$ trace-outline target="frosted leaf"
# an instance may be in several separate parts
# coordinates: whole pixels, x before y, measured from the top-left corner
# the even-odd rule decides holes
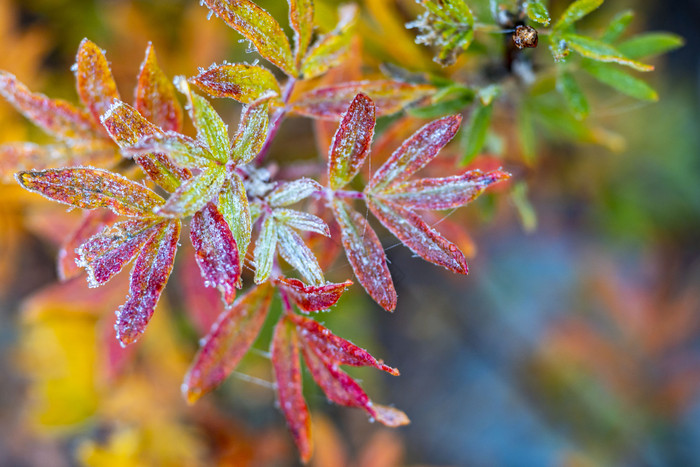
[[[211,390],[221,383],[235,368],[256,339],[265,320],[274,291],[270,284],[266,283],[252,289],[221,314],[209,333],[205,338],[184,380],[182,391],[188,402],[193,403],[205,393]]]
[[[284,183],[273,190],[266,198],[271,207],[282,207],[294,204],[310,196],[316,192],[322,191],[323,187],[316,181],[308,178],[302,178],[290,182]]]
[[[256,268],[254,282],[258,284],[265,282],[271,273],[276,251],[277,237],[277,227],[272,217],[268,216],[263,222],[259,237],[258,237],[254,251],[254,258]]]
[[[151,237],[141,251],[132,270],[128,297],[126,303],[120,307],[117,313],[117,338],[122,345],[127,345],[137,340],[144,331],[153,314],[156,305],[171,273],[178,242],[181,226],[180,221],[176,219],[159,224]]]
[[[277,222],[298,230],[314,232],[330,238],[330,232],[328,227],[324,221],[317,216],[304,212],[293,210],[280,208],[273,211],[273,216]]]
[[[457,273],[468,274],[468,269],[464,255],[455,245],[444,238],[434,229],[425,223],[417,214],[394,203],[370,197],[368,201],[368,206],[377,219],[405,245],[423,259]]]
[[[277,241],[280,255],[295,269],[299,272],[306,281],[314,285],[320,285],[325,282],[322,271],[313,253],[298,234],[284,225],[277,225]]]
[[[224,301],[228,305],[232,304],[236,294],[236,288],[240,286],[240,280],[241,268],[238,249],[234,238],[224,218],[215,205],[211,202],[195,214],[192,220],[190,231],[190,238],[195,251],[195,257],[199,266],[205,285],[218,288]]]
[[[341,200],[335,199],[332,206],[335,217],[341,228],[342,240],[346,255],[352,267],[356,277],[371,297],[381,306],[388,311],[393,311],[396,306],[397,296],[386,261],[386,257],[382,246],[376,234],[364,217],[352,209],[348,204]]]

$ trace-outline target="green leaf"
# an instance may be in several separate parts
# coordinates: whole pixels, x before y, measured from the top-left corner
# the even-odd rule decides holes
[[[526,163],[531,164],[534,162],[536,155],[536,144],[537,138],[535,134],[534,120],[532,115],[532,111],[525,102],[521,102],[518,110],[516,122],[517,124],[517,134],[521,152],[524,158]]]
[[[228,128],[227,126],[206,99],[191,91],[185,77],[180,76],[175,78],[175,83],[179,90],[187,96],[189,103],[188,110],[193,123],[197,131],[197,138],[209,148],[214,158],[220,163],[225,164],[229,158],[229,145]]]
[[[622,35],[629,25],[634,17],[634,12],[631,10],[626,10],[617,14],[612,20],[601,37],[602,41],[610,43],[615,41]]]
[[[559,74],[557,81],[557,89],[564,97],[569,107],[577,119],[582,120],[589,114],[589,104],[583,92],[572,74],[568,72],[563,72]]]
[[[526,183],[521,181],[515,184],[511,193],[511,198],[519,215],[524,231],[529,233],[534,231],[537,227],[537,214],[527,195],[528,188]]]
[[[255,268],[256,268],[254,280],[257,285],[267,280],[271,272],[274,261],[277,241],[276,224],[272,216],[267,216],[263,222],[261,230],[255,246],[254,252]]]
[[[578,0],[571,4],[555,24],[553,28],[554,32],[560,32],[572,26],[576,22],[596,9],[603,3],[603,0]]]
[[[652,32],[641,34],[623,42],[618,45],[618,49],[627,57],[633,59],[651,57],[665,53],[683,46],[685,42],[683,38],[675,34],[660,32]]]
[[[323,285],[325,282],[322,271],[313,253],[304,242],[300,235],[285,225],[277,223],[276,227],[277,237],[277,243],[280,255],[284,258],[286,262],[299,272],[306,282],[315,285]]]
[[[214,13],[253,44],[261,56],[277,66],[289,76],[296,76],[296,68],[290,44],[284,31],[274,18],[265,10],[249,0],[202,0]]]
[[[526,2],[526,9],[528,16],[531,20],[544,25],[548,26],[551,20],[547,8],[541,0],[530,0]]]
[[[236,136],[235,137],[232,146],[231,160],[238,165],[243,165],[253,160],[259,153],[264,145],[268,133],[269,115],[269,100],[259,101],[244,109]]]
[[[475,103],[476,108],[473,111],[469,123],[465,128],[462,137],[462,143],[464,147],[464,154],[460,162],[461,165],[465,165],[472,161],[475,156],[480,152],[486,140],[486,136],[490,125],[493,107],[493,102],[488,105],[483,105],[480,100]]]
[[[639,71],[650,71],[654,69],[653,66],[636,61],[626,57],[623,53],[611,45],[601,41],[580,35],[569,33],[571,34],[564,34],[562,37],[570,47],[581,55],[587,58],[602,62],[612,62],[631,67]]]
[[[654,101],[658,101],[658,93],[645,82],[621,70],[616,66],[596,62],[589,60],[585,60],[582,64],[584,70],[590,74],[599,81],[625,94],[640,100]]]
[[[203,207],[218,194],[224,182],[226,176],[226,172],[224,166],[214,166],[203,172],[197,176],[186,181],[168,199],[165,205],[156,211],[160,215],[179,218],[192,215],[197,211]]]
[[[473,14],[464,0],[421,0],[420,2],[427,11],[417,19],[407,24],[407,28],[414,28],[419,30],[419,36],[415,39],[417,43],[435,46],[439,48],[438,53],[433,60],[443,66],[452,65],[460,54],[467,49],[474,39],[474,19]]]
[[[357,18],[357,7],[354,5],[345,5],[340,8],[340,20],[334,31],[320,38],[308,52],[301,67],[301,74],[306,80],[323,74],[330,69],[340,65],[346,58],[350,45]]]
[[[419,118],[432,119],[438,118],[444,115],[458,113],[467,106],[474,100],[475,94],[472,89],[459,84],[454,84],[441,89],[433,96],[429,105],[419,107],[409,108],[407,112],[411,115]]]
[[[228,224],[238,247],[240,258],[240,263],[243,267],[247,251],[251,240],[252,222],[249,205],[245,189],[242,181],[239,175],[234,172],[228,175],[229,180],[222,188],[219,197],[219,210]]]

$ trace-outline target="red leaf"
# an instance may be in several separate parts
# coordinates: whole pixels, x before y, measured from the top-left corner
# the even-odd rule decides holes
[[[280,277],[275,280],[275,283],[281,291],[294,301],[295,304],[304,312],[314,312],[328,309],[336,303],[346,288],[353,284],[349,280],[342,283],[331,283],[320,286],[307,285],[297,279]]]
[[[146,220],[131,220],[120,222],[106,228],[80,246],[77,251],[78,256],[77,265],[85,269],[88,275],[88,283],[90,287],[97,287],[108,281],[133,259],[158,228],[153,228],[153,219]]]
[[[304,400],[302,389],[302,380],[301,367],[299,359],[299,346],[298,337],[294,326],[288,319],[284,318],[276,325],[271,346],[271,358],[276,383],[279,405],[284,415],[295,442],[300,452],[302,462],[306,462],[311,458],[312,448],[311,423],[308,408]]]
[[[366,95],[375,103],[377,116],[389,115],[398,112],[410,104],[426,97],[434,92],[435,88],[429,85],[404,83],[396,81],[384,80],[382,81],[361,81],[344,83],[315,89],[295,97],[292,104],[292,111],[299,114],[315,118],[331,120],[340,120],[345,112],[349,104],[356,95],[361,93]]]
[[[454,115],[431,122],[424,126],[403,143],[381,167],[375,173],[367,187],[369,191],[377,192],[392,184],[400,182],[406,179],[433,159],[437,154],[454,136],[458,130],[461,122],[461,116]]]
[[[399,426],[409,423],[408,417],[402,412],[396,409],[374,404],[357,382],[344,372],[328,362],[323,360],[322,356],[302,344],[302,352],[307,366],[316,382],[331,401],[341,405],[361,408],[365,410],[376,420],[389,426]]]
[[[358,94],[354,99],[343,116],[340,124],[334,136],[329,155],[329,177],[331,189],[336,190],[340,189],[348,183],[357,175],[369,154],[375,126],[375,105],[366,95]]]
[[[387,372],[395,376],[399,376],[399,371],[376,359],[365,350],[348,341],[333,334],[326,328],[313,319],[289,313],[288,318],[297,326],[299,335],[304,345],[313,349],[315,353],[330,365],[370,366]]]
[[[136,91],[135,106],[139,113],[152,123],[167,131],[181,131],[183,123],[183,110],[176,97],[175,89],[172,83],[158,66],[154,46],[149,42],[145,58],[141,65]]]
[[[498,170],[486,173],[477,170],[473,170],[457,176],[416,180],[393,185],[390,189],[383,193],[381,197],[408,209],[444,210],[462,206],[474,200],[490,185],[510,178],[510,174]]]
[[[267,93],[272,92],[277,95],[281,94],[279,85],[273,74],[265,68],[258,66],[243,64],[225,64],[211,67],[189,81],[213,97],[230,98],[246,104],[252,103]]]
[[[291,47],[284,31],[271,15],[250,0],[202,0],[213,12],[252,43],[256,48],[261,56],[277,66],[290,76],[296,76],[296,69],[292,55]]]
[[[75,277],[81,273],[80,268],[76,263],[77,256],[76,250],[89,239],[104,229],[107,225],[112,223],[116,219],[116,215],[110,211],[99,210],[95,211],[86,212],[80,225],[62,245],[58,253],[57,268],[58,276],[60,281],[65,281]]]
[[[87,39],[83,39],[79,47],[76,59],[75,71],[77,84],[77,91],[82,102],[91,113],[95,121],[100,121],[100,117],[109,110],[115,100],[121,100],[108,63],[102,50],[95,44]]]
[[[28,190],[36,192],[50,199],[66,204],[87,209],[94,209],[100,207],[107,207],[117,214],[128,216],[137,216],[150,215],[155,207],[163,204],[163,200],[149,189],[118,174],[99,169],[78,167],[77,168],[55,169],[33,172],[19,172],[16,177],[19,183]]]
[[[186,376],[182,387],[183,393],[189,403],[193,403],[205,393],[211,390],[222,382],[233,371],[255,340],[265,320],[272,299],[274,288],[268,283],[264,283],[252,289],[231,307],[223,312],[204,340]]]
[[[381,306],[388,311],[393,311],[396,307],[397,296],[386,261],[383,248],[376,234],[364,217],[352,209],[348,204],[341,200],[335,199],[332,206],[335,217],[341,228],[343,245],[348,259],[358,280],[373,299]]]
[[[51,99],[42,94],[33,93],[13,75],[0,70],[0,94],[20,112],[47,133],[63,140],[78,140],[95,138],[99,131],[99,127],[95,124],[100,120],[92,120],[90,114],[65,101]]]
[[[121,344],[125,346],[136,341],[144,331],[153,314],[156,305],[171,273],[181,228],[180,220],[175,219],[160,224],[154,228],[155,232],[142,249],[132,270],[128,297],[126,303],[120,307],[117,313],[117,337]]]
[[[464,255],[455,245],[444,238],[435,230],[429,226],[415,213],[399,205],[372,197],[368,197],[368,206],[377,219],[403,243],[415,253],[431,263],[442,266],[456,273],[467,274],[468,269]]]
[[[241,272],[238,249],[235,240],[227,223],[222,215],[214,204],[210,202],[202,209],[195,214],[191,224],[190,237],[195,250],[196,259],[206,286],[218,288],[224,301],[228,306],[233,303],[236,293],[236,287],[240,287],[240,276]]]

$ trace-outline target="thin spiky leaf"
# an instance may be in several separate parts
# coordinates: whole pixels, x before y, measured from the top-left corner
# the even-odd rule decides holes
[[[327,309],[336,304],[336,303],[346,288],[353,284],[349,280],[342,283],[329,283],[321,286],[307,285],[298,279],[281,277],[274,280],[277,287],[298,306],[301,311],[306,313],[315,312]]]
[[[227,64],[223,65],[214,65],[188,81],[211,96],[222,98],[231,98],[245,104],[250,104],[266,94],[281,95],[279,84],[273,74],[267,69],[260,66],[244,64]]]
[[[269,117],[269,99],[259,100],[247,107],[243,112],[237,133],[232,143],[231,154],[231,160],[237,165],[243,165],[252,161],[259,153],[263,147],[268,133]]]
[[[104,207],[111,209],[114,213],[129,216],[152,215],[154,208],[163,204],[162,198],[141,184],[132,181],[121,175],[101,169],[78,167],[62,169],[49,169],[42,171],[31,171],[19,172],[16,177],[18,182],[26,189],[40,194],[52,200],[65,204],[86,209],[93,209]]]
[[[275,328],[271,345],[271,360],[273,367],[279,405],[284,415],[293,438],[299,450],[302,462],[308,462],[312,452],[311,422],[309,412],[303,396],[301,367],[299,353],[299,340],[294,325],[285,317],[278,322]]]
[[[255,271],[254,282],[258,284],[265,282],[268,278],[272,270],[275,256],[277,241],[277,227],[275,221],[271,216],[267,216],[263,221],[259,236],[256,242],[254,251]]]
[[[167,131],[181,131],[183,123],[183,110],[176,96],[175,89],[172,83],[159,67],[153,45],[149,41],[144,60],[141,65],[135,93],[135,107],[141,115],[154,124]]]
[[[234,173],[228,175],[229,180],[225,183],[220,192],[219,197],[219,210],[228,224],[238,247],[239,253],[239,262],[242,268],[251,239],[252,225],[252,220],[248,201],[244,185],[239,175]]]
[[[188,109],[190,117],[197,131],[197,139],[208,147],[211,155],[219,163],[224,164],[228,161],[230,152],[229,144],[228,127],[206,99],[191,91],[190,87],[184,77],[178,76],[175,82],[178,88],[188,98]]]
[[[356,212],[344,200],[334,199],[332,206],[335,217],[341,229],[342,240],[346,255],[352,267],[356,277],[371,297],[381,306],[388,311],[393,311],[396,306],[397,296],[387,264],[383,248],[376,234],[367,221],[365,217]]]
[[[253,288],[235,302],[233,306],[227,309],[221,314],[204,340],[190,368],[185,377],[182,387],[183,394],[189,403],[193,403],[203,395],[216,387],[233,371],[255,340],[265,320],[273,295],[274,289],[268,282]]]
[[[346,365],[360,367],[368,366],[376,368],[395,376],[399,376],[399,370],[385,365],[382,361],[375,358],[368,352],[349,341],[331,333],[330,330],[311,318],[289,313],[288,318],[297,326],[302,345],[310,348],[328,362],[333,365]]]
[[[456,208],[464,205],[472,201],[484,192],[490,185],[509,179],[511,174],[498,170],[484,173],[479,170],[472,170],[459,175],[440,178],[429,178],[409,181],[392,186],[391,190],[382,194],[382,198],[408,209],[427,210],[443,210]]]
[[[297,270],[306,281],[314,285],[320,285],[325,282],[322,271],[314,254],[304,242],[300,235],[285,225],[278,223],[276,227],[277,243],[280,255],[295,269]]]
[[[528,0],[525,5],[528,16],[531,20],[544,25],[544,26],[548,26],[551,20],[547,9],[544,3],[540,0]]]
[[[368,205],[374,216],[404,244],[416,254],[425,260],[459,274],[468,274],[468,268],[464,254],[452,243],[447,240],[425,222],[414,212],[394,203],[371,197],[368,200]]]
[[[604,0],[577,0],[570,5],[555,23],[553,27],[554,32],[562,31],[570,27],[582,18],[598,8],[602,4]]]
[[[200,269],[205,286],[217,288],[221,293],[223,301],[228,305],[232,304],[236,295],[236,289],[241,286],[240,276],[241,268],[238,247],[227,222],[214,203],[209,202],[206,206],[197,212],[193,217],[190,229],[190,238],[195,251],[195,257]]]
[[[80,274],[81,270],[76,261],[78,258],[76,250],[93,236],[98,234],[108,225],[113,223],[117,216],[110,211],[104,210],[86,211],[79,227],[71,234],[61,246],[58,254],[57,263],[57,271],[59,280],[63,282],[73,278]]]
[[[78,94],[82,103],[91,113],[95,122],[100,121],[100,117],[111,108],[114,101],[121,99],[107,60],[102,50],[96,44],[84,38],[79,47],[76,59],[75,73]]]
[[[652,57],[669,52],[683,46],[686,42],[682,37],[675,34],[662,32],[650,32],[637,35],[617,45],[618,50],[626,57],[631,59],[635,59]]]
[[[394,183],[398,183],[406,179],[433,159],[437,154],[454,136],[459,128],[461,121],[461,116],[453,115],[432,122],[425,125],[404,142],[375,173],[367,186],[367,190],[374,192],[379,192]]]
[[[130,220],[122,221],[105,228],[82,244],[77,250],[77,258],[76,263],[78,267],[84,268],[87,273],[87,279],[89,287],[97,287],[105,283],[122,270],[141,250],[157,229],[153,229],[154,219],[140,220]]]
[[[323,187],[319,183],[312,179],[306,178],[301,178],[290,182],[284,183],[280,185],[267,195],[267,200],[271,207],[282,207],[294,204],[310,196],[316,192],[322,191]]]
[[[181,228],[181,223],[177,218],[159,224],[154,228],[155,232],[144,246],[132,270],[128,297],[126,303],[120,307],[117,313],[117,322],[116,326],[117,338],[123,346],[130,344],[136,341],[144,331],[153,314],[158,301],[171,273]]]
[[[197,176],[190,179],[185,182],[170,196],[165,204],[156,210],[157,215],[171,217],[184,217],[192,215],[218,196],[218,194],[226,178],[226,172],[224,166],[215,166],[206,170]]]
[[[284,31],[274,18],[266,11],[249,0],[203,0],[203,3],[232,28],[249,40],[256,48],[261,56],[277,66],[289,76],[296,76],[296,68],[290,44]]]
[[[561,72],[557,78],[557,89],[564,97],[568,106],[574,115],[578,120],[582,120],[586,118],[590,110],[588,102],[584,93],[572,73],[566,72]]]
[[[329,153],[329,175],[330,189],[335,190],[341,189],[355,177],[361,168],[369,154],[375,126],[375,106],[371,99],[363,94],[358,94],[354,99],[343,116],[340,124],[334,136]]]
[[[315,10],[313,0],[288,0],[289,6],[289,22],[295,34],[295,52],[297,69],[299,67],[302,59],[305,55],[309,46],[313,34]]]
[[[289,209],[280,208],[273,211],[273,218],[279,223],[298,230],[305,231],[314,232],[327,237],[330,237],[330,230],[326,223],[321,219],[313,214]]]
[[[374,404],[356,381],[335,366],[323,360],[322,356],[302,345],[302,353],[306,364],[316,382],[330,400],[344,406],[363,408],[374,419],[389,426],[399,426],[409,423],[408,417],[402,412],[396,409]]]
[[[650,101],[657,101],[659,97],[657,92],[645,82],[625,72],[614,65],[600,63],[590,60],[584,60],[582,64],[583,70],[590,74],[599,81],[625,94],[638,99]]]
[[[645,72],[652,71],[654,67],[626,57],[623,53],[608,43],[577,34],[569,33],[561,36],[569,47],[584,57],[601,62],[612,62],[631,67],[636,70]]]
[[[379,81],[361,81],[351,82],[315,89],[297,96],[291,104],[291,112],[315,118],[330,120],[340,120],[347,109],[349,104],[357,94],[365,94],[374,102],[377,116],[389,115],[397,112],[412,104],[425,98],[435,92],[435,87],[425,84],[413,84],[387,80]]]
[[[317,40],[313,47],[309,50],[302,63],[301,68],[301,73],[304,79],[310,79],[321,75],[341,64],[346,58],[349,51],[358,13],[357,5],[352,4],[340,6],[339,17],[339,22],[334,30]]]
[[[47,133],[65,141],[88,139],[94,138],[99,129],[89,113],[77,108],[68,102],[56,99],[51,99],[42,94],[32,92],[12,74],[0,70],[0,94],[22,114]]]
[[[625,31],[635,16],[633,10],[625,10],[615,15],[615,16],[611,21],[601,37],[601,40],[611,43],[617,40]]]

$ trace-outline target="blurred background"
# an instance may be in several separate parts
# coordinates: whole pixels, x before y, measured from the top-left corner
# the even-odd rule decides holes
[[[398,379],[371,371],[352,371],[375,401],[395,404],[412,418],[409,426],[392,431],[368,422],[363,413],[330,405],[307,376],[305,386],[314,423],[316,451],[311,466],[453,465],[458,466],[700,466],[700,29],[700,5],[697,1],[609,0],[584,25],[600,30],[618,10],[634,8],[633,31],[672,31],[686,38],[686,46],[654,61],[657,70],[645,77],[660,93],[659,103],[641,103],[591,86],[591,123],[605,131],[605,143],[557,138],[545,126],[537,127],[537,161],[526,163],[506,150],[477,158],[474,167],[502,166],[514,173],[514,181],[449,218],[469,231],[460,241],[472,255],[469,276],[457,278],[417,258],[387,235],[383,237],[400,300],[395,314],[380,311],[357,286],[323,320],[329,328],[402,370]],[[217,305],[205,292],[192,290],[191,266],[183,253],[152,323],[139,345],[122,351],[113,339],[113,312],[123,300],[127,273],[99,289],[88,289],[83,278],[57,286],[55,268],[56,250],[81,217],[8,184],[0,188],[0,466],[297,465],[297,455],[271,390],[251,377],[271,381],[269,360],[260,352],[249,354],[236,374],[219,389],[190,408],[179,395],[180,383]],[[123,97],[129,99],[148,40],[152,41],[167,75],[192,75],[213,62],[254,60],[237,34],[193,0],[0,0],[0,69],[10,71],[32,89],[76,102],[71,66],[80,40],[86,36],[106,50]],[[411,33],[401,30],[420,10],[410,0],[364,0],[360,28],[363,76],[377,76],[380,63],[434,70],[429,49],[411,44]],[[319,160],[312,122],[299,118],[286,121],[272,150],[276,162]],[[0,142],[46,139],[5,102],[0,101]],[[333,28],[336,1],[318,1],[320,30]],[[261,4],[286,26],[287,2],[259,0]],[[219,99],[214,104],[229,122],[237,122],[239,106]],[[494,132],[507,142],[513,124],[507,115],[497,115]],[[342,259],[328,272],[331,280],[351,277],[351,270]],[[552,57],[540,49],[535,62],[547,67]],[[569,2],[553,1],[549,10],[556,16]],[[264,351],[270,336],[266,329],[255,347]]]

